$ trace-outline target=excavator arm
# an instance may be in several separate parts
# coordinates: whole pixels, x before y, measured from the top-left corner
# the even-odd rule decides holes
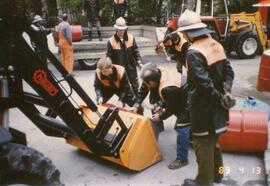
[[[1,122],[5,117],[4,113],[10,108],[19,108],[45,135],[65,138],[68,143],[77,147],[132,170],[139,171],[144,169],[161,160],[162,158],[156,139],[158,133],[156,125],[152,124],[149,118],[110,106],[97,106],[69,72],[68,73],[55,56],[50,51],[46,51],[47,59],[52,63],[49,65],[36,54],[27,40],[25,35],[35,42],[35,38],[29,30],[29,21],[25,21],[26,9],[20,4],[15,7],[17,1],[8,1],[6,0],[0,3],[0,29],[1,33],[0,38],[0,91],[4,90],[5,94],[0,94],[0,128],[11,130],[9,126],[8,122]],[[56,114],[56,118],[49,114],[44,114],[42,107],[44,107],[52,113]],[[29,92],[27,86],[31,87],[33,91]],[[17,130],[12,130],[14,134]],[[25,138],[22,134],[21,138]]]
[[[108,123],[113,123],[115,119],[116,121],[122,124],[120,116],[117,117],[118,110],[108,108],[104,115],[100,114],[96,105],[76,81],[71,74],[68,73],[54,55],[49,51],[47,50],[48,58],[57,71],[58,75],[63,79],[58,80],[56,76],[48,69],[47,64],[43,63],[25,40],[22,34],[18,33],[9,47],[9,58],[5,60],[6,65],[1,65],[1,76],[7,80],[8,82],[9,97],[1,98],[0,100],[0,104],[3,110],[13,107],[17,107],[34,123],[46,134],[51,136],[64,137],[72,135],[78,136],[82,142],[94,153],[101,155],[116,155],[117,153],[115,146],[122,141],[128,130],[125,125],[120,125],[121,131],[115,139],[118,139],[118,142],[108,143],[104,141],[104,136],[107,136],[105,128],[108,128]],[[82,117],[83,113],[80,107],[76,106],[72,101],[71,95],[67,93],[66,89],[61,84],[64,80],[70,88],[70,92],[77,94],[84,104],[94,112],[96,112],[100,119],[96,127],[96,129],[90,128]],[[43,114],[37,109],[35,105],[39,105],[47,107],[53,110],[62,120],[62,121],[49,117]],[[23,80],[32,87],[37,94],[34,94],[24,91],[23,84]],[[103,135],[96,135],[101,133]],[[31,35],[28,36],[32,39]]]

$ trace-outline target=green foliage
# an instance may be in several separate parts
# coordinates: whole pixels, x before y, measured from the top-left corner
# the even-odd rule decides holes
[[[156,25],[160,25],[158,24],[164,25],[166,21],[168,16],[175,15],[179,15],[181,12],[181,8],[182,0],[128,0],[129,7],[128,10],[128,16],[127,20],[129,25],[139,24]],[[82,14],[84,0],[57,0],[58,4],[58,7],[60,7],[63,13],[68,13],[70,16],[72,24],[76,23],[81,24],[85,26],[87,25],[86,16]],[[229,0],[229,13],[238,13],[244,11],[249,12],[253,12],[257,10],[251,6],[259,0]],[[114,22],[112,14],[113,14],[113,0],[99,0],[102,8],[101,24],[104,26],[111,26]]]
[[[231,13],[248,12],[255,12],[257,9],[251,6],[254,4],[258,2],[258,0],[229,0],[229,12]]]
[[[85,17],[82,13],[83,4],[83,0],[58,0],[59,4],[58,6],[62,8],[63,13],[68,13],[70,17],[71,22],[74,24],[79,24],[85,21]]]

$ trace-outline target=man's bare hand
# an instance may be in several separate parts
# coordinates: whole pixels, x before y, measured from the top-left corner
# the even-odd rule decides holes
[[[116,106],[116,107],[123,108],[124,106],[123,102],[121,101],[117,101]]]
[[[159,106],[155,108],[154,107],[153,113],[158,113],[162,112],[163,108]]]
[[[158,123],[160,120],[160,115],[158,114],[153,114],[152,117],[152,121],[156,123]]]
[[[100,97],[97,102],[98,105],[103,104],[103,99],[104,98]]]

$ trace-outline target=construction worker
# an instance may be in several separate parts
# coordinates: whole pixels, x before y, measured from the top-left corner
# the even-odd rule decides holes
[[[162,120],[168,119],[171,115],[175,115],[177,118],[175,125],[175,129],[177,133],[177,156],[175,160],[167,167],[170,169],[175,169],[180,168],[188,164],[188,151],[190,130],[189,113],[187,109],[187,105],[186,101],[187,99],[188,87],[185,77],[175,71],[159,68],[153,64],[147,64],[142,68],[141,77],[143,81],[143,85],[147,87],[148,91],[139,91],[139,95],[137,97],[136,104],[134,104],[134,108],[140,105],[150,90],[150,101],[155,99],[155,102],[158,102],[158,106],[153,110],[152,121],[160,125]]]
[[[48,32],[42,24],[43,19],[39,15],[35,15],[33,20],[31,26],[32,37],[34,37],[34,39],[31,39],[31,42],[32,46],[39,57],[46,66],[47,58],[47,51],[49,50],[47,40],[47,36],[50,32],[49,30]]]
[[[68,22],[68,16],[67,14],[63,14],[62,22],[58,25],[58,30],[59,36],[58,34],[59,40],[59,44],[61,55],[61,62],[62,64],[69,73],[71,73],[73,70],[73,53],[72,40],[72,36],[71,27],[69,23]]]
[[[192,43],[190,48],[189,48],[186,56],[188,71],[188,79],[189,89],[188,100],[190,111],[194,150],[196,155],[198,166],[198,173],[195,180],[189,179],[185,179],[183,186],[198,185],[213,185],[214,182],[221,182],[224,174],[219,170],[223,167],[222,154],[218,142],[218,136],[227,131],[228,109],[233,105],[234,101],[229,93],[231,89],[234,77],[234,72],[226,56],[222,45],[213,39],[210,35],[206,25],[201,22],[200,15],[192,11],[186,10],[180,17],[178,22],[179,26],[178,31],[182,31],[185,38]]]
[[[171,53],[173,54],[171,58],[172,59],[176,61],[176,67],[178,72],[182,74],[182,68],[186,66],[186,53],[190,45],[190,43],[184,38],[182,33],[180,32],[174,32],[170,34],[165,38],[163,42],[165,46],[167,46],[166,45],[171,47]]]
[[[107,51],[106,55],[111,58],[113,64],[117,64],[122,66],[125,68],[128,78],[130,82],[135,95],[137,95],[139,86],[137,72],[136,66],[141,67],[141,58],[135,39],[132,35],[127,33],[127,29],[128,27],[124,18],[121,17],[116,20],[116,24],[114,26],[116,30],[116,33],[109,40],[107,46]]]
[[[128,11],[128,1],[126,0],[113,0],[113,6],[114,18],[116,19],[120,17],[124,17],[127,18],[128,14],[127,9]]]
[[[116,104],[117,107],[124,107],[124,106],[126,102],[129,106],[133,106],[134,102],[134,95],[131,90],[126,73],[124,67],[123,67],[119,65],[113,65],[111,59],[107,57],[103,57],[98,61],[97,66],[95,77],[94,85],[96,94],[97,102],[98,104],[102,104],[107,102],[113,95],[117,95],[119,98],[117,103]]]
[[[87,15],[88,24],[89,30],[89,34],[88,32],[89,37],[88,41],[91,41],[92,39],[92,32],[93,26],[96,26],[99,39],[99,41],[102,41],[101,32],[100,15],[101,17],[102,12],[101,12],[99,0],[84,0],[84,11],[86,11]],[[84,12],[83,13],[84,15]]]

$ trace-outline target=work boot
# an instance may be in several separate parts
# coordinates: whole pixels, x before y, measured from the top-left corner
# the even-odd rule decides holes
[[[190,179],[185,179],[183,184],[180,186],[213,186],[213,184],[201,184],[196,182],[196,180]]]
[[[100,41],[102,41],[103,40],[101,36],[101,31],[98,31],[99,42]]]
[[[222,178],[224,177],[220,177],[218,178],[214,178],[214,182],[217,183],[221,183],[222,182]]]
[[[90,30],[88,33],[89,39],[88,37],[88,41],[92,41],[92,32]]]
[[[187,159],[186,161],[179,160],[177,159],[175,160],[168,165],[168,168],[173,170],[176,169],[186,166],[188,163]]]

